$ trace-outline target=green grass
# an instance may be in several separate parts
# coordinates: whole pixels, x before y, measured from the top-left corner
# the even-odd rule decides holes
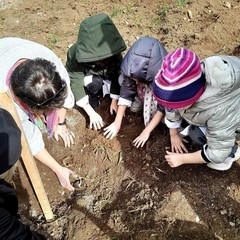
[[[157,26],[161,24],[161,22],[167,21],[166,20],[167,14],[169,10],[170,6],[169,8],[169,5],[166,4],[162,6],[158,14],[158,18],[157,18],[153,20],[153,24]]]
[[[113,10],[110,16],[113,18],[123,13],[124,13],[124,9],[122,7],[118,7],[114,9]]]
[[[51,49],[54,49],[55,48],[57,43],[58,43],[58,39],[56,33],[52,33],[49,38],[48,40],[48,44]]]
[[[176,4],[177,8],[178,7],[184,8],[187,4],[185,0],[178,0]]]

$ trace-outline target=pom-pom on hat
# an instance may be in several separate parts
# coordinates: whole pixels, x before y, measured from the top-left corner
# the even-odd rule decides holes
[[[10,113],[4,109],[0,108],[0,161],[0,174],[2,174],[8,170],[17,162],[20,157],[21,151],[21,132]]]
[[[163,63],[153,82],[153,93],[155,97],[159,104],[167,108],[176,109],[185,107],[194,103],[199,99],[205,88],[205,79],[201,69],[200,61],[197,55],[193,52],[184,48],[180,48],[170,53],[164,58]]]

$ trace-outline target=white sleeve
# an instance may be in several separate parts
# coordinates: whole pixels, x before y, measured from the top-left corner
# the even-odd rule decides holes
[[[172,122],[170,121],[165,117],[165,124],[166,124],[168,128],[179,128],[181,125],[182,120]]]
[[[83,108],[83,107],[89,103],[89,96],[87,95],[85,96],[76,102],[76,105]]]
[[[132,103],[133,102],[126,99],[120,97],[118,101],[118,105],[124,105],[128,107],[130,107]]]

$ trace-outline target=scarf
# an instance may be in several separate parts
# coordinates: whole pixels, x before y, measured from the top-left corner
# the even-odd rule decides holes
[[[137,86],[137,92],[139,97],[143,104],[143,111],[144,123],[146,127],[155,114],[157,110],[157,102],[153,96],[151,88],[146,84],[141,83],[139,82]]]

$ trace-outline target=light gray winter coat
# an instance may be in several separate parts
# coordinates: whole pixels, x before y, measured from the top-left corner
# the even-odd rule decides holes
[[[202,153],[209,161],[217,163],[223,162],[228,157],[235,142],[236,131],[240,131],[240,58],[232,56],[215,56],[204,59],[201,63],[203,72],[205,73],[206,79],[206,89],[198,101],[188,109],[180,113],[180,111],[167,111],[166,116],[167,120],[174,121],[180,120],[181,116],[190,124],[206,127],[207,146],[204,146]]]

